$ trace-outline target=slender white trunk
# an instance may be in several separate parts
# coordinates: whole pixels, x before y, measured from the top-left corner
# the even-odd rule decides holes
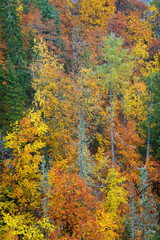
[[[85,164],[84,154],[85,148],[84,150],[85,138],[85,123],[81,107],[81,104],[79,104],[79,134],[80,138],[79,147],[79,164],[80,176],[83,177],[84,177],[84,162]]]
[[[111,88],[110,90],[110,118],[111,132],[111,147],[112,157],[112,161],[113,165],[115,165],[115,161],[114,150],[114,142],[113,127],[113,93]]]
[[[43,157],[42,158],[42,166],[43,180],[43,185],[44,199],[44,206],[45,214],[45,218],[48,218],[48,208],[47,193],[47,174],[45,166],[45,161]]]
[[[112,64],[111,62],[111,80],[110,95],[110,120],[111,136],[111,145],[112,161],[114,167],[115,163],[115,159],[114,146],[114,139],[113,130],[114,132],[113,125],[113,92],[112,88],[113,90],[113,84],[112,73],[113,69]]]
[[[146,162],[148,160],[150,152],[150,136],[151,132],[150,134],[151,130],[151,124],[152,110],[152,103],[151,101],[150,106],[149,121],[148,133],[147,142],[147,147],[146,158]]]
[[[152,91],[153,81],[152,70],[151,73],[151,87],[150,98],[151,98],[150,102],[150,106],[149,119],[148,135],[147,140],[147,145],[146,158],[146,162],[148,160],[150,152],[150,141],[151,129],[151,125],[152,111]]]

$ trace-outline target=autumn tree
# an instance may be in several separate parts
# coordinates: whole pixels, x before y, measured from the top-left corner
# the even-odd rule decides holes
[[[40,113],[35,113],[31,111],[30,114],[21,120],[19,124],[17,122],[13,128],[12,133],[8,134],[6,138],[6,147],[13,150],[13,159],[9,159],[5,161],[5,168],[3,174],[1,174],[1,196],[0,207],[2,219],[1,224],[1,231],[5,235],[9,230],[14,235],[19,237],[19,239],[26,236],[29,240],[29,234],[33,235],[35,240],[37,235],[41,233],[41,227],[42,229],[42,234],[44,232],[41,222],[37,222],[43,217],[43,206],[41,201],[42,197],[41,185],[42,179],[42,175],[40,171],[40,166],[42,159],[41,155],[45,146],[43,139],[48,130],[46,125],[43,121]],[[17,223],[19,226],[17,229]],[[29,232],[31,228],[31,234]],[[43,239],[42,237],[39,239]]]
[[[50,51],[48,51],[46,43],[42,40],[38,43],[34,50],[39,52],[40,59],[36,63],[32,65],[31,69],[34,77],[34,82],[33,86],[36,92],[35,95],[34,105],[36,112],[37,110],[41,111],[42,117],[46,123],[49,129],[49,134],[46,135],[45,139],[47,148],[45,154],[50,156],[56,161],[67,160],[67,158],[72,159],[72,154],[75,154],[73,146],[73,140],[75,133],[75,116],[74,118],[75,110],[75,106],[73,103],[73,96],[71,93],[75,93],[73,89],[74,85],[71,78],[65,75],[62,65],[58,63],[57,59],[53,55]],[[48,159],[47,168],[49,169],[50,164]]]
[[[99,76],[100,80],[99,80],[103,90],[104,91],[108,94],[109,94],[109,98],[110,104],[109,109],[110,113],[107,112],[106,114],[110,114],[110,122],[111,144],[111,155],[113,164],[115,164],[115,152],[114,147],[115,149],[114,137],[115,133],[114,126],[114,119],[113,117],[115,114],[113,109],[113,105],[118,111],[118,106],[119,104],[116,98],[120,97],[120,101],[121,99],[123,104],[123,97],[125,94],[125,90],[129,84],[129,79],[132,75],[133,68],[134,66],[134,62],[133,57],[128,55],[128,50],[123,49],[122,47],[123,41],[121,38],[116,38],[113,34],[104,40],[104,64],[99,67]]]
[[[0,0],[1,6],[0,20],[0,114],[2,118],[1,129],[6,129],[6,125],[10,126],[6,138],[0,133],[0,149],[2,157],[0,173],[1,182],[0,187],[0,238],[24,240],[34,239],[60,239],[64,240],[87,239],[148,239],[152,237],[152,231],[156,229],[156,207],[152,200],[154,191],[159,195],[159,72],[159,41],[156,35],[158,31],[158,0],[151,6],[137,0],[87,0],[36,0],[10,0],[6,3]],[[28,108],[32,100],[32,108]],[[9,125],[17,120],[15,124]]]
[[[101,236],[98,235],[98,229],[99,227],[94,215],[98,206],[96,198],[92,196],[90,190],[86,187],[85,183],[77,174],[64,172],[57,168],[53,166],[49,174],[50,178],[50,183],[53,187],[51,196],[50,211],[50,218],[54,220],[55,223],[58,228],[57,236],[64,236],[72,237],[71,239],[82,239],[80,238],[90,239],[94,238],[95,239],[99,236],[101,240]]]
[[[102,191],[106,194],[104,198],[104,204],[106,209],[109,213],[113,222],[115,222],[117,226],[117,231],[115,231],[115,234],[120,234],[124,231],[123,227],[123,223],[125,218],[122,217],[123,213],[125,216],[125,213],[127,209],[126,207],[128,203],[126,202],[128,201],[127,196],[127,192],[124,185],[125,179],[115,168],[110,168],[112,169],[109,169],[106,179],[104,179],[104,185],[105,185],[102,189]]]

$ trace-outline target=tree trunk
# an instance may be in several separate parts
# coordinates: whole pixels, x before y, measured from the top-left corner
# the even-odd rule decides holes
[[[152,111],[152,90],[153,92],[152,88],[153,84],[153,80],[152,71],[151,72],[151,91],[150,96],[151,98],[150,105],[149,120],[148,134],[147,141],[147,147],[146,158],[146,162],[148,160],[150,151],[150,139],[151,125]]]
[[[112,107],[113,103],[113,92],[111,87],[110,92],[110,116],[111,114],[110,118],[111,132],[111,147],[112,157],[112,161],[113,165],[115,165],[115,161],[114,150],[114,142],[113,127],[113,105]]]
[[[80,138],[79,147],[79,165],[80,175],[83,179],[84,175],[84,150],[85,134],[85,123],[81,107],[81,104],[79,104],[79,134]]]
[[[134,198],[133,187],[133,183],[130,182],[130,190],[131,194],[130,195],[131,201],[130,206],[131,212],[132,226],[132,230],[131,234],[132,240],[135,240],[135,205]]]
[[[151,125],[152,110],[152,103],[151,101],[150,106],[149,121],[148,133],[147,144],[146,160],[147,161],[149,157],[150,149],[150,139]]]
[[[113,84],[112,73],[113,69],[112,64],[111,62],[111,79],[110,94],[110,119],[111,135],[111,146],[112,160],[113,167],[115,165],[115,161],[114,146],[114,142],[113,127],[113,92],[112,88],[113,90]]]

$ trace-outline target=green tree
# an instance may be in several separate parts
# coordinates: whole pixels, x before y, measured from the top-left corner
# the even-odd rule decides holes
[[[104,39],[103,50],[103,63],[99,68],[100,83],[102,86],[103,91],[109,95],[110,107],[109,105],[110,111],[110,121],[111,143],[111,147],[112,163],[115,164],[115,156],[114,135],[114,117],[115,113],[114,110],[113,105],[115,105],[115,102],[117,94],[123,99],[124,93],[125,93],[125,89],[129,86],[129,78],[132,76],[133,72],[134,62],[133,57],[129,54],[129,50],[125,49],[123,49],[123,42],[122,38],[116,38],[114,34],[110,34],[112,35],[108,36]]]
[[[139,223],[140,231],[142,234],[142,239],[145,240],[150,239],[154,232],[154,230],[157,226],[158,221],[157,216],[156,207],[156,203],[154,198],[150,190],[149,184],[149,180],[147,170],[146,172],[146,167],[141,167],[140,170],[141,188],[141,196],[140,201],[141,199],[141,205],[142,209],[141,210],[140,219]]]
[[[3,85],[1,81],[1,88],[0,90],[4,97],[3,97],[0,108],[1,112],[0,113],[3,117],[1,123],[3,127],[13,122],[21,117],[25,108],[28,106],[31,101],[31,82],[32,78],[29,69],[29,65],[32,58],[31,51],[29,52],[27,48],[24,44],[25,40],[25,35],[23,31],[19,9],[19,2],[15,0],[10,0],[6,2],[0,0],[0,16],[2,32],[2,36],[4,49],[5,60],[3,64]],[[33,47],[33,37],[30,36],[29,41],[29,48]]]
[[[160,110],[160,105],[159,101],[160,97],[160,87],[159,82],[160,72],[156,72],[156,73],[150,75],[144,79],[142,80],[145,82],[146,86],[147,94],[145,100],[144,98],[145,109],[144,107],[145,114],[146,112],[148,116],[146,120],[139,124],[143,131],[146,136],[146,143],[147,147],[146,154],[146,159],[148,159],[149,155],[151,155],[157,159],[160,159]]]
[[[6,75],[1,83],[1,90],[0,88],[1,98],[2,100],[0,104],[0,112],[1,122],[0,126],[1,128],[5,128],[5,125],[9,125],[8,124],[20,119],[22,117],[24,109],[25,103],[25,97],[23,93],[23,89],[21,85],[19,84],[19,80],[16,73],[16,70],[12,64],[11,61],[7,61],[6,71]],[[2,77],[3,79],[3,74]]]
[[[160,101],[159,103],[160,95],[160,83],[159,85],[160,72],[157,72],[154,77],[154,84],[153,97],[153,114],[152,121],[151,121],[153,125],[152,124],[151,133],[151,145],[153,153],[154,156],[158,159],[160,159]]]

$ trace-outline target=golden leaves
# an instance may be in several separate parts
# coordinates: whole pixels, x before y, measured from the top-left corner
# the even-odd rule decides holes
[[[16,214],[18,215],[12,215],[4,213],[3,214],[3,218],[4,222],[6,225],[6,231],[8,231],[6,235],[6,237],[9,235],[14,237],[7,240],[16,239],[16,235],[17,236],[21,234],[23,235],[23,239],[27,240],[31,239],[36,240],[43,240],[44,238],[43,230],[44,231],[46,231],[48,233],[52,232],[55,230],[54,226],[50,223],[49,223],[48,219],[44,218],[41,220],[35,220],[35,219],[32,215],[28,213],[24,215]]]
[[[97,26],[101,26],[103,27],[107,25],[107,20],[115,11],[116,10],[115,1],[97,0],[82,0],[80,4],[81,6],[80,11],[81,15],[80,17],[82,22],[84,26],[85,29],[87,25],[90,28]]]

